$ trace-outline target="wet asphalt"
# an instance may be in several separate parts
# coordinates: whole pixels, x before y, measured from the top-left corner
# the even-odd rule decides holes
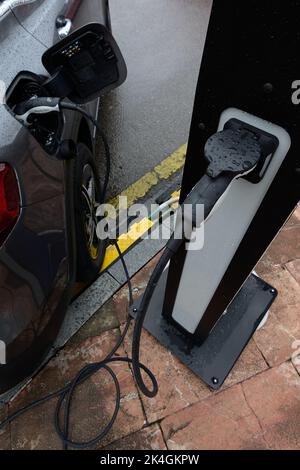
[[[188,140],[194,97],[211,8],[212,0],[110,0],[113,33],[120,46],[128,66],[128,77],[126,83],[102,100],[101,119],[110,140],[112,152],[112,169],[110,187],[110,195],[116,195],[141,177]]]

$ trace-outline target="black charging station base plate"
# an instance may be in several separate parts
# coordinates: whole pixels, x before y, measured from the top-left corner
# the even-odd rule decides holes
[[[166,321],[161,314],[162,310],[167,274],[167,269],[163,274],[154,294],[147,313],[144,325],[145,329],[185,364],[210,387],[215,390],[219,389],[222,385],[275,299],[277,295],[277,291],[254,274],[250,276],[225,313],[221,318],[206,340],[201,346],[191,345],[191,341],[175,327]],[[139,307],[139,299],[131,308],[131,316],[136,317],[135,309]]]

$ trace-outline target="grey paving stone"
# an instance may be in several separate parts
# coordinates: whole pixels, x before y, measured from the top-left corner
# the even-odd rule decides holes
[[[104,273],[86,290],[71,304],[67,312],[65,319],[58,337],[54,345],[54,350],[58,349],[64,346],[69,339],[89,320],[120,287],[120,284],[107,273]]]

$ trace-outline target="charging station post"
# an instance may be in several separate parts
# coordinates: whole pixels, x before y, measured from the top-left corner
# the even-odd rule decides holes
[[[300,16],[300,3],[291,1],[288,7],[282,2],[275,0],[270,8],[269,2],[231,0],[227,2],[214,0],[197,89],[181,194],[181,203],[207,171],[207,162],[203,154],[208,141],[217,132],[238,128],[254,133],[259,140],[278,141],[274,148],[266,146],[264,157],[251,177],[241,178],[233,183],[205,224],[205,246],[200,252],[189,251],[183,242],[172,258],[169,267],[165,270],[155,291],[145,319],[145,326],[157,339],[174,353],[211,387],[216,389],[220,387],[271,306],[277,294],[275,290],[251,272],[295,208],[300,198],[299,115],[294,96],[295,71],[299,70],[300,60],[291,46],[298,34],[298,20]]]

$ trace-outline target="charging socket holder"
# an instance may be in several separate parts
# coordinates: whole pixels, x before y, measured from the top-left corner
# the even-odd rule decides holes
[[[125,62],[121,52],[115,40],[107,28],[100,24],[96,23],[91,23],[77,30],[73,33],[53,46],[44,53],[42,60],[44,66],[50,75],[50,78],[45,82],[44,86],[48,89],[50,96],[59,97],[63,98],[67,97],[73,102],[79,104],[84,104],[101,96],[111,90],[121,85],[125,80],[127,76],[127,70]]]

